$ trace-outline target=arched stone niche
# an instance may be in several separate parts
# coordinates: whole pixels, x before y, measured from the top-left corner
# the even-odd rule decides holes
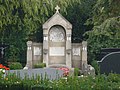
[[[48,47],[49,52],[48,57],[49,55],[49,65],[54,64],[66,64],[66,57],[65,59],[66,53],[65,55],[66,51],[66,39],[65,30],[62,26],[56,25],[52,27],[51,27],[49,31],[48,39],[49,49]]]
[[[56,10],[56,13],[49,19],[43,24],[43,34],[44,38],[43,43],[43,63],[46,63],[47,67],[51,66],[49,65],[67,65],[65,66],[71,68],[72,64],[71,63],[71,34],[72,26],[69,21],[68,21],[60,14],[58,10]]]
[[[58,25],[54,25],[56,26],[51,27],[49,31],[49,41],[52,42],[65,42],[66,41],[65,36],[66,38],[65,34],[65,30],[62,26]]]

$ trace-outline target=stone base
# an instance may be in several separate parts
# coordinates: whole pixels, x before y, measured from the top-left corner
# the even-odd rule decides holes
[[[91,65],[87,65],[87,68],[82,70],[81,71],[82,74],[85,75],[90,75],[95,76],[95,70]]]

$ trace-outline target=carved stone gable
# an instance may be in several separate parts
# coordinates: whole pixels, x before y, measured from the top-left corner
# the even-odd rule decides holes
[[[56,8],[56,13],[49,19],[43,24],[43,29],[46,30],[46,29],[49,30],[52,26],[56,25],[60,25],[64,27],[65,28],[73,29],[72,28],[72,24],[67,20],[59,13],[59,9],[61,8],[57,7]]]

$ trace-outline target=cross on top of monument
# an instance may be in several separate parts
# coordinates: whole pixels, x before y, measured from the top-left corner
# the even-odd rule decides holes
[[[59,13],[60,7],[58,5],[54,8],[56,9],[56,13]]]

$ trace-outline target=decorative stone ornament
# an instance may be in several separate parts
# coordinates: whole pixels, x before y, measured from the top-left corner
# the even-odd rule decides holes
[[[54,8],[56,9],[56,13],[59,13],[60,7],[58,5]]]

